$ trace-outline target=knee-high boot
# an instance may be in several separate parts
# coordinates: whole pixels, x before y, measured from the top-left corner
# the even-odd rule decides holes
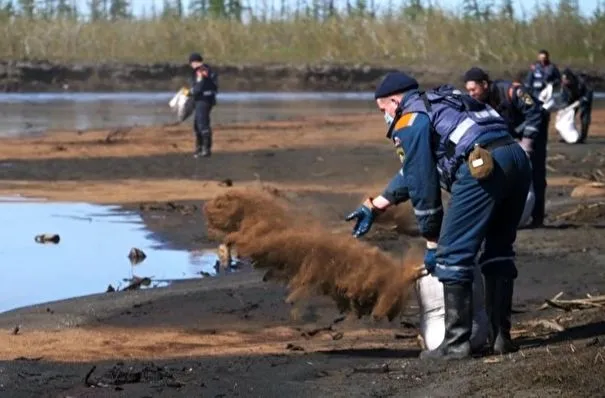
[[[490,330],[489,343],[495,353],[502,354],[518,351],[519,348],[513,342],[510,335],[513,292],[514,280],[510,278],[499,278],[492,276],[486,276],[485,280],[486,300],[486,308],[489,320]]]
[[[448,283],[443,285],[444,291],[445,315],[445,335],[442,344],[434,350],[428,351],[424,351],[420,354],[421,359],[438,359],[442,360],[461,359],[469,358],[471,355],[471,349],[470,338],[472,330],[473,304],[472,306],[473,298],[472,283]]]
[[[212,138],[212,131],[204,132],[202,136],[202,147],[201,156],[206,157],[207,157],[211,156]]]

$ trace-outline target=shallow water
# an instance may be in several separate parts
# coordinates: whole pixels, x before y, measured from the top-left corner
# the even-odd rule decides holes
[[[0,268],[2,287],[0,294],[0,312],[19,307],[48,301],[105,292],[110,284],[115,288],[125,288],[133,276],[152,278],[151,286],[162,286],[176,280],[195,278],[202,278],[202,272],[214,276],[217,257],[213,251],[191,252],[167,249],[147,230],[140,216],[136,213],[120,211],[117,206],[102,206],[83,203],[59,203],[11,197],[0,199],[0,220],[3,226],[0,230]],[[58,234],[61,238],[58,244],[34,242],[34,236],[44,233]],[[134,247],[141,249],[147,256],[144,261],[132,266],[127,254]]]
[[[175,122],[175,116],[167,105],[175,92],[159,92],[75,93],[64,92],[62,93],[0,93],[0,136],[30,136],[58,130],[83,130],[95,128],[109,128],[138,125],[155,125]],[[228,92],[219,94],[217,107],[212,111],[212,124],[258,121],[277,120],[308,115],[317,116],[371,111],[375,110],[372,92],[366,92],[296,92],[292,93],[276,92]],[[602,107],[604,103],[605,93],[595,93],[595,107]],[[193,123],[190,118],[186,123]]]
[[[95,128],[108,128],[137,125],[154,125],[175,122],[175,116],[167,105],[174,93],[164,93],[16,93],[0,94],[0,136],[29,136],[43,133],[50,130],[83,130]],[[211,116],[213,124],[256,121],[277,120],[307,115],[326,115],[373,110],[373,98],[371,93],[284,93],[258,92],[254,93],[241,92],[237,93],[221,93]],[[192,124],[192,118],[183,123]]]

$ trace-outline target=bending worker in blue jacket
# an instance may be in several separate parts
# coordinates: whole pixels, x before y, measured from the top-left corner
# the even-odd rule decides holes
[[[403,164],[381,195],[369,198],[356,210],[347,217],[346,221],[357,220],[352,234],[358,237],[369,231],[376,215],[389,207],[411,199],[421,233],[427,241],[425,263],[426,269],[443,283],[445,302],[445,337],[438,349],[423,352],[420,358],[457,359],[471,356],[470,339],[472,325],[472,284],[477,255],[484,241],[484,250],[479,260],[490,290],[486,291],[486,301],[492,305],[487,309],[492,331],[489,342],[496,353],[512,352],[517,350],[510,337],[513,283],[517,275],[513,246],[531,180],[529,160],[520,145],[509,135],[505,121],[492,108],[449,86],[442,86],[424,93],[419,91],[417,80],[403,73],[394,72],[388,74],[377,87],[375,97],[379,110],[383,112],[388,128],[387,137],[392,140]],[[444,217],[442,207],[440,186],[452,193],[448,210]]]
[[[488,104],[502,116],[508,124],[509,132],[515,139],[519,140],[522,147],[531,159],[533,186],[535,197],[535,203],[532,213],[531,227],[539,227],[543,225],[545,214],[546,169],[549,113],[542,108],[542,103],[535,97],[521,84],[521,75],[511,81],[503,80],[490,80],[489,75],[483,70],[475,66],[465,73],[464,80],[467,92],[475,99]]]
[[[562,86],[567,105],[570,105],[576,101],[580,102],[578,109],[577,107],[575,112],[577,115],[579,109],[581,124],[581,134],[578,143],[584,143],[587,137],[591,121],[591,115],[593,99],[593,90],[588,83],[585,75],[577,75],[568,68],[564,68],[562,75]]]

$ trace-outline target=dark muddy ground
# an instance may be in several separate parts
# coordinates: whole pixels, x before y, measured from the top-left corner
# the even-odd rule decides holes
[[[605,293],[605,211],[587,204],[605,202],[605,197],[570,198],[573,183],[564,183],[570,176],[598,180],[605,147],[602,125],[587,145],[568,146],[551,139],[547,227],[519,232],[517,250],[520,275],[516,285],[513,323],[522,351],[511,355],[479,358],[458,363],[440,364],[420,362],[413,298],[409,315],[390,323],[340,318],[331,302],[317,297],[294,309],[284,303],[285,288],[261,281],[261,275],[250,270],[154,290],[111,293],[13,311],[0,315],[0,359],[0,396],[15,397],[141,397],[150,396],[253,397],[516,396],[600,396],[605,389],[605,311],[601,308],[567,311],[551,308],[540,310],[544,300],[564,291],[564,298],[581,298]],[[223,149],[197,169],[197,179],[219,181],[231,177],[235,187],[255,178],[250,175],[261,171],[266,184],[291,184],[291,199],[323,216],[327,226],[343,227],[342,217],[359,203],[363,189],[373,194],[398,168],[389,144],[373,144],[326,143],[302,149],[269,147],[237,153]],[[34,185],[65,180],[117,182],[123,179],[191,179],[195,162],[188,153],[155,156],[66,158],[51,157],[9,160],[13,165],[0,173],[0,183],[22,180]],[[154,196],[124,204],[126,208],[140,211],[149,228],[173,245],[191,250],[216,244],[207,238],[201,208],[205,195],[196,200],[153,203]],[[401,252],[405,239],[378,227],[367,239],[393,253]],[[160,337],[161,330],[181,330],[172,341]],[[343,182],[359,185],[359,191],[338,190]],[[303,332],[329,326],[312,336]],[[317,184],[329,187],[329,191],[316,189]],[[17,335],[12,335],[15,325],[21,325]]]

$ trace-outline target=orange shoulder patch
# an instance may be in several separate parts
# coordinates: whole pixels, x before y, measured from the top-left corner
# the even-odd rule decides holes
[[[417,113],[406,113],[399,118],[395,125],[394,131],[395,130],[399,130],[408,127],[412,125],[416,117]]]

